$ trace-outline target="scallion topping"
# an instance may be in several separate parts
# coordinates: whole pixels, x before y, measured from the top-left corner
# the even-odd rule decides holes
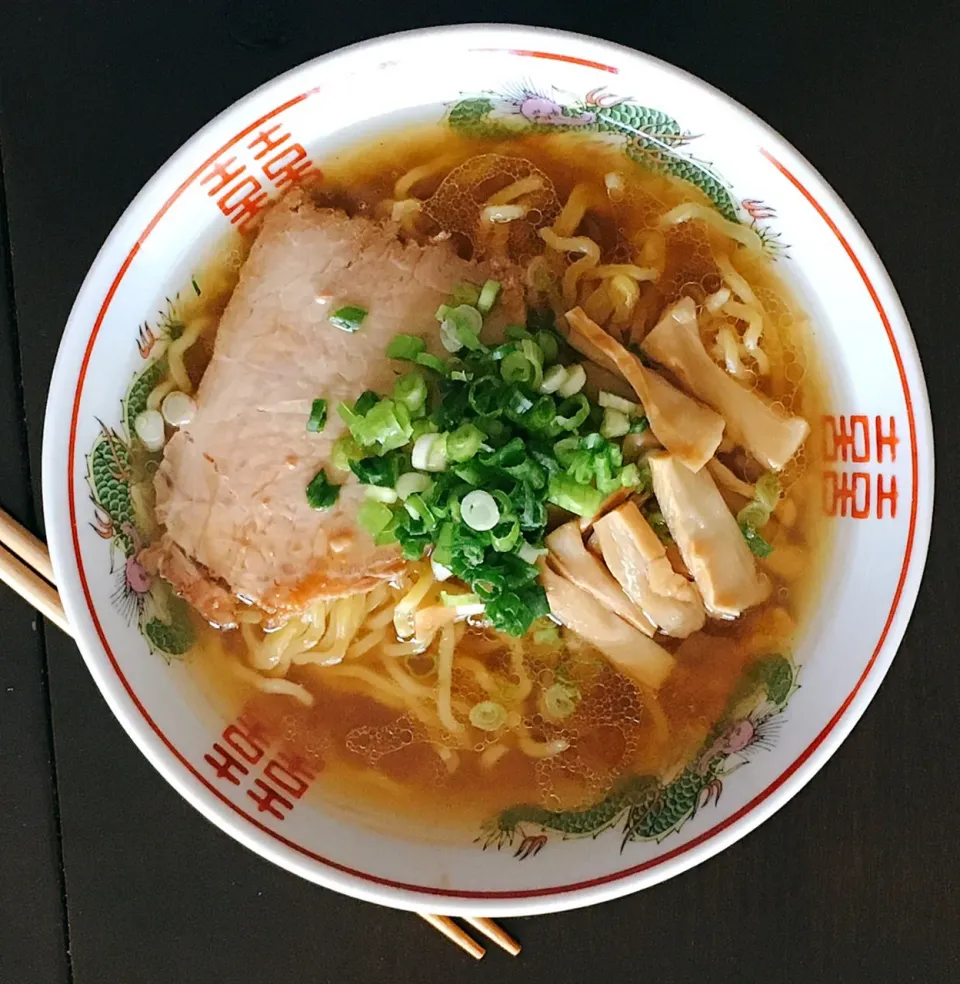
[[[426,347],[424,341],[419,337],[403,334],[397,334],[387,347],[386,352],[387,357],[409,361],[416,361],[417,357],[424,352]]]
[[[488,732],[496,731],[505,726],[507,721],[507,711],[502,705],[491,700],[487,700],[474,705],[469,712],[469,719],[472,725],[480,730]]]
[[[338,309],[331,314],[329,320],[331,324],[340,329],[350,333],[358,331],[367,315],[367,311],[361,307],[349,305]]]
[[[322,468],[314,477],[307,486],[306,493],[307,502],[312,508],[320,510],[331,507],[338,499],[340,491],[340,485],[331,483],[326,476],[325,472]]]
[[[499,295],[501,288],[500,282],[493,280],[487,280],[484,284],[475,303],[477,308],[482,315],[488,314],[494,306]]]
[[[500,520],[500,511],[494,498],[488,492],[481,490],[474,490],[465,496],[460,505],[460,510],[464,523],[475,531],[485,531],[493,529]]]
[[[426,382],[419,372],[413,371],[398,378],[394,386],[394,399],[402,403],[412,412],[419,411],[426,403],[428,391]]]
[[[315,399],[312,404],[311,412],[307,422],[306,428],[308,432],[320,432],[324,429],[327,417],[327,401],[324,399]]]

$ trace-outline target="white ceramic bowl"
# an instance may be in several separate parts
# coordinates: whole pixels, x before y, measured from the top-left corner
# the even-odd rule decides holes
[[[914,341],[894,289],[869,242],[836,195],[797,152],[754,116],[708,85],[656,59],[586,37],[517,27],[480,26],[423,30],[361,44],[308,63],[258,89],[207,125],[154,176],[118,222],[83,283],[63,338],[49,394],[43,461],[46,524],[60,592],[83,656],[110,707],[149,760],[186,799],[231,836],[294,873],[353,896],[404,908],[491,914],[531,914],[595,903],[652,885],[713,855],[753,829],[795,794],[835,751],[873,697],[897,650],[918,589],[930,531],[933,488],[933,444],[928,402]],[[473,114],[522,125],[600,126],[614,106],[637,108],[638,117],[700,136],[672,152],[710,162],[719,200],[788,248],[779,263],[814,319],[832,390],[832,415],[814,423],[814,439],[825,441],[824,503],[836,512],[834,546],[819,605],[793,655],[801,673],[756,709],[754,722],[777,715],[782,723],[776,743],[742,767],[735,742],[724,748],[709,775],[723,778],[723,800],[705,806],[703,789],[669,790],[677,811],[622,848],[618,830],[582,838],[548,837],[531,821],[503,831],[499,849],[406,841],[350,823],[312,798],[297,799],[298,781],[268,765],[272,752],[250,744],[206,703],[182,662],[164,660],[147,646],[136,618],[114,604],[130,542],[124,539],[122,448],[130,433],[120,404],[134,376],[150,366],[148,347],[167,299],[186,289],[205,251],[250,209],[277,196],[285,164],[292,172],[396,118],[441,120],[463,98],[487,93],[490,103],[471,103]],[[100,440],[95,481],[100,508],[91,500],[86,457]],[[288,802],[265,805],[267,786]],[[228,753],[238,764],[217,767]]]

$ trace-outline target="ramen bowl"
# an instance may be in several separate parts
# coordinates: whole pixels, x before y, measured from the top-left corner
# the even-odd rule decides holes
[[[159,772],[204,815],[254,852],[306,879],[352,896],[401,908],[490,915],[528,915],[593,904],[651,886],[712,856],[755,828],[794,795],[833,754],[873,698],[897,650],[919,587],[932,514],[933,450],[928,401],[914,341],[894,289],[872,247],[846,208],[808,163],[769,127],[710,86],[653,58],[587,37],[514,27],[476,26],[425,30],[364,43],[303,65],[255,91],[213,120],[163,166],[121,217],[85,279],[64,334],[49,394],[42,461],[46,526],[62,600],[82,654],[113,713]],[[253,728],[242,712],[226,713],[199,683],[172,625],[139,598],[147,588],[135,560],[139,539],[126,469],[137,408],[156,364],[157,346],[182,295],[201,290],[196,278],[214,246],[339,150],[404,121],[512,129],[559,126],[622,141],[624,118],[648,141],[660,141],[666,160],[707,177],[717,209],[760,236],[811,319],[829,390],[828,411],[810,424],[821,455],[822,507],[831,531],[817,597],[788,658],[780,655],[766,666],[732,727],[715,734],[684,771],[633,791],[620,786],[597,813],[556,815],[520,804],[471,837],[437,839],[383,822],[373,825],[309,791],[318,771],[283,749],[284,736]]]

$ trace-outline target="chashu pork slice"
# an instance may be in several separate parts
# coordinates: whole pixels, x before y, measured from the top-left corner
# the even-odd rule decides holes
[[[219,325],[213,356],[198,389],[196,417],[170,439],[155,479],[158,519],[166,526],[163,538],[144,552],[144,563],[169,581],[212,622],[225,627],[235,620],[237,597],[280,616],[302,609],[316,599],[362,591],[401,568],[396,547],[378,547],[354,522],[363,493],[355,477],[330,466],[331,447],[346,429],[336,411],[339,401],[353,401],[367,388],[388,395],[397,376],[411,366],[385,358],[385,346],[399,332],[421,335],[431,351],[438,351],[437,309],[457,282],[482,281],[486,271],[457,257],[448,243],[424,246],[401,242],[392,230],[370,220],[318,207],[296,192],[276,205],[266,218]],[[330,481],[343,484],[337,503],[318,511],[308,506],[305,488],[321,467]],[[332,324],[329,316],[342,305],[360,306],[369,313],[353,334]],[[327,399],[327,423],[321,434],[306,431],[313,399]]]

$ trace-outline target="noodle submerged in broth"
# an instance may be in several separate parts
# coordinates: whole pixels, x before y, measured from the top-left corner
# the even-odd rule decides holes
[[[368,490],[346,520],[321,532],[327,554],[341,557],[372,537],[395,553],[393,567],[297,606],[271,605],[225,581],[203,558],[166,548],[169,491],[157,478],[157,449],[133,449],[138,526],[153,540],[144,561],[198,609],[191,665],[216,699],[281,732],[321,772],[314,789],[378,823],[390,815],[429,827],[468,828],[519,802],[570,811],[596,804],[626,775],[674,776],[685,768],[726,709],[745,668],[759,655],[788,651],[812,594],[825,541],[806,422],[821,412],[822,384],[805,319],[779,279],[754,230],[722,219],[692,185],[639,168],[606,145],[577,134],[536,134],[495,145],[431,128],[388,135],[330,160],[315,203],[387,224],[406,243],[449,245],[484,272],[478,283],[458,284],[433,325],[404,326],[414,340],[429,328],[444,346],[390,342],[403,383],[390,396],[316,392],[314,403],[285,409],[317,432],[347,423],[305,494],[315,509],[336,511],[357,476]],[[207,394],[197,391],[249,242],[202,276],[203,294],[186,306],[147,407],[157,412],[172,392],[190,394],[203,413]],[[318,297],[342,332],[359,337],[366,331],[365,297]],[[539,502],[522,506],[516,490],[535,491]],[[160,478],[172,467],[169,442]],[[539,405],[542,422],[524,423]]]

